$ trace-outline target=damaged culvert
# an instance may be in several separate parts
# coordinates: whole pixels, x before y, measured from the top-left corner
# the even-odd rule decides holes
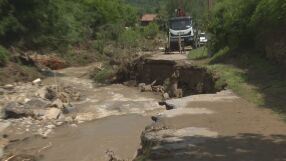
[[[177,60],[179,61],[171,60],[161,60],[149,58],[141,58],[134,61],[128,65],[128,68],[118,73],[117,77],[119,82],[124,82],[134,80],[139,83],[151,84],[155,82],[155,85],[160,85],[168,89],[168,84],[172,83],[175,78],[176,85],[178,89],[182,89],[183,93],[183,96],[198,94],[215,93],[225,88],[226,84],[221,84],[219,85],[218,81],[218,77],[216,76],[207,69],[202,67],[195,66],[189,63],[184,60]]]

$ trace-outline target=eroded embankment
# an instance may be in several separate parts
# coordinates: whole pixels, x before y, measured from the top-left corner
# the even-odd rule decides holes
[[[131,63],[126,70],[119,72],[118,77],[118,82],[123,82],[131,80],[136,80],[137,83],[151,84],[155,86],[161,86],[166,89],[164,91],[170,94],[174,90],[181,89],[183,92],[183,96],[187,96],[189,95],[196,94],[215,93],[221,90],[225,87],[225,84],[219,84],[216,76],[205,68],[201,67],[195,66],[184,60],[174,60],[156,59],[150,58],[141,58]]]

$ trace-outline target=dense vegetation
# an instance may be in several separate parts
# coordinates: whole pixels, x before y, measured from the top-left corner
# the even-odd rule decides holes
[[[126,0],[127,3],[129,3],[137,8],[141,14],[146,13],[154,13],[158,12],[161,7],[165,5],[163,4],[167,1],[165,0]]]
[[[285,51],[286,39],[286,34],[285,30],[286,26],[286,1],[282,0],[250,0],[246,1],[242,0],[218,0],[210,15],[210,19],[208,28],[212,39],[210,46],[211,51],[215,53],[226,47],[231,50],[242,49],[251,49],[255,48],[258,53],[266,54],[267,57],[282,63],[286,63],[286,55]]]
[[[14,46],[26,48],[41,48],[46,47],[52,49],[56,49],[79,43],[88,38],[95,38],[99,28],[104,25],[111,24],[134,25],[136,21],[136,13],[134,9],[119,0],[82,0],[80,1],[74,0],[3,0],[0,3],[0,43],[5,46]]]
[[[135,7],[130,5],[123,0],[23,0],[0,0],[0,47],[0,65],[4,65],[10,53],[6,50],[14,47],[24,51],[32,50],[45,54],[52,52],[60,53],[60,56],[73,63],[79,61],[83,63],[87,60],[93,60],[88,57],[111,57],[116,56],[116,52],[121,52],[121,50],[126,48],[130,49],[139,47],[139,41],[144,44],[145,39],[154,38],[159,32],[156,24],[152,24],[144,28],[137,26],[140,15]],[[147,46],[155,46],[153,45],[144,45]],[[88,50],[92,51],[86,52]]]
[[[217,0],[216,3],[210,13],[208,21],[205,21],[210,37],[210,41],[208,48],[200,48],[190,52],[189,57],[194,63],[205,66],[220,77],[220,81],[227,83],[229,88],[242,97],[251,102],[264,106],[269,107],[280,113],[286,114],[285,106],[286,102],[283,97],[286,93],[286,75],[285,71],[286,59],[286,1],[284,0]]]

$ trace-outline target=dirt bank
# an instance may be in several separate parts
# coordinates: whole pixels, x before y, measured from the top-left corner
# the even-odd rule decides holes
[[[136,80],[137,83],[141,83],[150,84],[155,81],[156,82],[154,85],[168,86],[167,84],[171,82],[172,76],[175,72],[179,73],[176,79],[177,83],[177,88],[183,90],[183,95],[186,96],[193,94],[215,93],[223,89],[226,85],[226,84],[218,82],[218,78],[204,67],[200,67],[193,65],[186,60],[186,56],[181,54],[175,54],[173,55],[157,55],[150,57],[145,58],[141,58],[133,62],[129,65],[129,69],[123,71],[118,74],[118,81],[122,82],[130,80]]]

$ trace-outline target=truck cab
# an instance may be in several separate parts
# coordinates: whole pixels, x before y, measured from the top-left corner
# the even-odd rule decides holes
[[[170,19],[169,24],[169,42],[170,48],[174,48],[180,44],[180,43],[184,46],[192,45],[194,41],[194,31],[192,22],[192,18],[189,16],[184,16],[180,17],[175,17]]]

